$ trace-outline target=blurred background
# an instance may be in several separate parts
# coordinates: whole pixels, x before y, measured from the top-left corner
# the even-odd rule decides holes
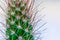
[[[47,10],[45,11],[47,11],[46,13],[47,23],[48,21],[47,26],[48,30],[47,28],[48,32],[46,40],[60,40],[60,0],[45,0],[46,5],[45,5]]]

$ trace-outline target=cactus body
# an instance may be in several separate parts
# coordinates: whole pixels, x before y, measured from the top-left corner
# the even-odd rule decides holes
[[[28,14],[28,10],[30,9],[26,8],[27,4],[27,3],[21,0],[22,1],[18,0],[13,1],[15,0],[10,0],[8,3],[9,7],[7,12],[8,18],[6,20],[8,27],[6,30],[6,35],[9,37],[6,39],[11,40],[19,40],[19,38],[20,36],[22,40],[34,40],[34,38],[32,34],[31,33],[33,29],[32,25],[30,23],[30,16],[26,14]],[[24,12],[24,13],[23,14],[23,12]]]

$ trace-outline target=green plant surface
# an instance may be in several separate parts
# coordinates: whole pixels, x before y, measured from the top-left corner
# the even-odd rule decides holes
[[[12,1],[11,4],[9,4],[9,9],[8,11],[7,14],[9,17],[6,19],[7,20],[7,24],[10,26],[6,29],[6,34],[8,36],[8,40],[18,40],[19,37],[21,36],[22,37],[22,40],[34,40],[34,38],[33,35],[31,33],[33,29],[32,25],[29,22],[30,21],[30,17],[27,15],[26,14],[27,14],[26,11],[28,11],[28,10],[26,10],[27,8],[26,8],[26,3],[23,2],[23,1],[19,1],[19,3],[16,2],[16,1]],[[13,6],[11,6],[11,4],[13,5],[15,5],[14,7]],[[25,14],[22,13],[23,11],[25,12]],[[16,17],[18,16],[19,18]],[[25,22],[24,20],[26,20]],[[20,26],[19,28],[18,26]],[[27,29],[28,31],[26,31]],[[26,10],[26,11],[23,10]],[[27,20],[27,19],[29,19]],[[24,4],[24,5],[23,5]],[[12,14],[13,13],[13,14]]]

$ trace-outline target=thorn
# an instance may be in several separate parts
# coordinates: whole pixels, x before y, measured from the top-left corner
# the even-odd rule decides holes
[[[4,23],[0,22],[3,26],[4,28],[8,28],[7,27]]]
[[[3,11],[4,12],[6,13],[4,9],[3,9],[1,5],[0,6],[0,7]]]
[[[44,26],[46,23],[43,24],[38,28],[32,32],[32,34]]]
[[[33,10],[34,10],[40,6],[43,2],[42,0]]]
[[[34,28],[37,24],[37,23],[41,21],[44,16],[45,18],[45,16],[44,14],[41,18],[36,21],[34,21],[33,26]],[[34,27],[34,25],[35,25],[35,26]]]

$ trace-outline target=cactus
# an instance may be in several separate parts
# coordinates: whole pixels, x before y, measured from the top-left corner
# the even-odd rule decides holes
[[[7,24],[8,24],[8,28],[6,30],[6,35],[8,36],[8,40],[19,40],[19,36],[22,40],[34,40],[34,38],[32,34],[31,33],[33,29],[32,25],[30,23],[30,15],[29,17],[28,12],[29,8],[25,7],[27,6],[27,3],[21,0],[11,0],[8,2],[9,8],[7,14],[9,16],[6,20]],[[23,14],[23,12],[24,12],[24,13]]]
[[[8,6],[7,6],[7,10],[6,11],[0,6],[2,9],[7,14],[5,16],[6,17],[6,24],[4,24],[0,22],[2,24],[5,26],[6,30],[5,30],[5,33],[3,32],[5,34],[6,37],[4,37],[5,38],[5,40],[40,40],[41,39],[40,36],[41,35],[40,32],[38,32],[38,30],[47,23],[46,22],[36,29],[35,31],[35,27],[39,21],[41,21],[42,18],[39,19],[37,18],[39,20],[35,21],[36,16],[38,12],[37,8],[41,3],[38,6],[36,6],[36,8],[34,8],[34,3],[36,0],[7,0],[7,1],[5,1]],[[35,39],[35,36],[39,34],[39,36],[38,37],[36,37],[36,39]],[[41,31],[44,31],[45,29]],[[8,1],[8,2],[7,1]],[[43,9],[43,8],[42,8]],[[40,15],[41,16],[41,15]],[[44,17],[44,16],[43,17]],[[36,31],[37,31],[37,32]],[[38,32],[38,33],[37,33]],[[6,34],[5,33],[6,33]]]

